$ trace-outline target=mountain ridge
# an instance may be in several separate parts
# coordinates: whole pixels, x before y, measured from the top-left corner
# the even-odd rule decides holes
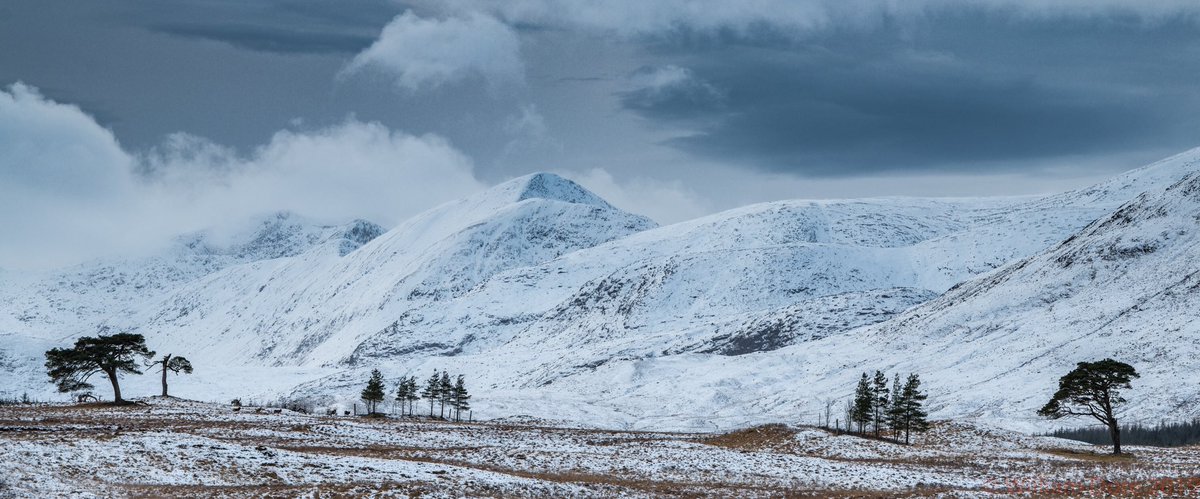
[[[390,376],[446,369],[472,373],[474,383],[486,387],[478,408],[498,415],[542,412],[552,399],[556,418],[592,417],[612,424],[699,429],[716,421],[748,423],[781,417],[853,382],[844,375],[870,363],[886,369],[917,368],[911,363],[882,360],[860,345],[883,340],[882,333],[925,314],[943,300],[1056,247],[1119,210],[1138,190],[1162,187],[1195,170],[1199,148],[1086,188],[1042,197],[955,199],[901,198],[760,203],[662,227],[643,217],[623,212],[577,184],[553,174],[533,173],[425,211],[384,232],[355,222],[343,227],[334,251],[319,243],[295,254],[231,264],[108,314],[100,326],[145,333],[150,341],[241,378],[270,377],[270,382],[257,388],[214,373],[180,381],[180,390],[247,389],[247,395],[308,397],[319,401],[353,396],[364,372],[377,366]],[[936,415],[1009,416],[1004,410],[986,409],[996,401],[974,395],[932,404]],[[691,410],[669,414],[656,404],[664,387],[691,393],[678,399]],[[930,381],[958,387],[954,378],[941,375],[954,366],[942,365]],[[985,359],[975,352],[943,347],[957,357]],[[921,337],[915,325],[907,336],[885,336],[897,342]],[[22,347],[31,362],[41,344]],[[32,379],[13,386],[37,387]]]

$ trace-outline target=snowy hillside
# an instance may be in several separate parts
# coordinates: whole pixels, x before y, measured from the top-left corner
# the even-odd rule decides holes
[[[141,308],[120,326],[147,331],[147,335],[212,363],[266,365],[323,365],[340,362],[366,351],[378,356],[454,351],[472,331],[464,329],[438,334],[428,329],[401,339],[387,336],[404,322],[415,320],[414,309],[464,296],[497,272],[534,265],[654,226],[649,219],[619,211],[575,184],[556,176],[537,174],[512,180],[481,194],[435,208],[408,221],[344,257],[307,253],[294,258],[265,261],[219,271]]]
[[[340,226],[321,225],[291,213],[281,212],[228,229],[193,233],[180,236],[169,246],[154,254],[115,260],[99,260],[56,271],[23,273],[15,272],[0,273],[0,296],[5,304],[4,314],[0,314],[0,331],[38,335],[44,333],[63,336],[85,332],[88,325],[93,329],[106,316],[133,302],[138,302],[223,268],[248,262],[294,256],[318,247],[327,252],[345,254],[384,232],[378,225],[361,220]]]
[[[1144,194],[1042,254],[1014,263],[986,277],[971,281],[885,325],[865,332],[863,337],[879,347],[918,355],[929,368],[946,374],[940,381],[947,389],[962,393],[961,400],[946,403],[948,411],[963,412],[1007,405],[1029,410],[1046,400],[1053,386],[1042,382],[1030,389],[1035,380],[1055,379],[1077,362],[1112,357],[1133,364],[1143,376],[1135,384],[1136,407],[1130,415],[1148,420],[1195,416],[1200,407],[1200,387],[1192,382],[1200,364],[1200,245],[1200,173],[1194,173],[1162,191]]]
[[[1200,294],[1200,173],[1191,157],[1167,164],[1186,175],[1182,180],[1139,196],[1044,251],[957,286],[941,296],[885,322],[769,352],[730,358],[698,355],[647,357],[599,366],[593,372],[560,378],[558,389],[567,393],[596,391],[614,407],[638,407],[640,425],[720,429],[750,421],[769,421],[771,413],[814,417],[828,400],[843,401],[861,371],[919,372],[932,395],[929,402],[935,417],[972,417],[1011,426],[1046,429],[1051,424],[1037,419],[1034,412],[1049,399],[1059,378],[1078,362],[1113,357],[1134,365],[1143,376],[1135,382],[1125,421],[1187,420],[1200,414],[1200,388],[1191,382],[1200,357]],[[664,408],[657,404],[665,387],[669,387],[673,404]],[[1043,202],[1076,198],[1076,192]]]
[[[204,256],[155,257],[166,268],[124,263],[121,267],[145,270],[142,280],[164,283],[141,296],[103,279],[97,287],[81,279],[17,281],[5,274],[2,292],[16,303],[42,300],[76,315],[55,312],[19,319],[32,305],[19,305],[0,315],[0,333],[14,338],[7,353],[0,349],[0,362],[20,373],[0,391],[48,390],[37,358],[48,339],[95,331],[97,325],[144,333],[154,349],[188,355],[199,369],[177,386],[194,398],[304,396],[318,399],[353,399],[366,371],[379,367],[390,377],[436,369],[470,373],[480,412],[494,417],[527,413],[656,428],[718,428],[814,413],[821,399],[844,392],[862,368],[927,372],[937,415],[1025,418],[1026,407],[1041,393],[1006,391],[1005,382],[1049,387],[1063,362],[1109,344],[1173,359],[1153,331],[1118,334],[1119,318],[1139,315],[1091,309],[1094,299],[1117,311],[1159,302],[1145,298],[1185,276],[1189,207],[1172,188],[1155,207],[1129,214],[1127,224],[1089,225],[1145,191],[1164,189],[1195,170],[1198,149],[1084,189],[1046,197],[766,202],[658,228],[649,219],[622,211],[570,181],[549,174],[526,175],[465,199],[438,206],[384,233],[369,224],[240,240],[264,244],[213,250],[209,246],[183,244],[183,256],[194,249]],[[1196,344],[1186,316],[1160,305],[1156,329]],[[1047,267],[1045,250],[1084,230],[1051,252],[1070,251],[1072,267]],[[1139,343],[1097,343],[1101,330]],[[1164,404],[1194,400],[1187,392],[1162,393]],[[71,283],[104,299],[70,293]],[[1136,285],[1124,269],[1148,273]],[[1132,266],[1089,269],[1097,261]],[[1111,250],[1062,249],[1086,243]],[[672,394],[673,407],[663,407],[664,394]],[[217,262],[208,267],[190,263],[197,259]]]
[[[4,384],[8,393],[45,391],[41,352],[82,335],[96,333],[111,316],[134,304],[143,303],[211,273],[231,266],[264,260],[291,257],[307,252],[335,255],[348,253],[381,234],[384,230],[376,224],[361,220],[342,225],[324,225],[292,213],[280,212],[217,230],[209,230],[181,235],[164,248],[146,255],[94,261],[55,271],[0,273],[0,366],[20,373]]]

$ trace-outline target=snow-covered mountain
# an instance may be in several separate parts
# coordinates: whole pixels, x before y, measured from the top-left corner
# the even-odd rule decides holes
[[[845,401],[860,372],[922,373],[935,417],[977,417],[1008,425],[1047,426],[1035,418],[1035,411],[1050,398],[1058,378],[1081,361],[1113,357],[1135,365],[1143,376],[1134,385],[1127,420],[1147,422],[1191,418],[1200,414],[1200,386],[1191,381],[1200,357],[1200,315],[1197,311],[1200,287],[1200,154],[1194,152],[1136,171],[1092,188],[1038,200],[1012,212],[1029,213],[1032,207],[1105,200],[1136,185],[1151,189],[1043,250],[953,287],[942,295],[886,321],[839,334],[816,337],[773,351],[726,358],[708,355],[644,356],[596,366],[589,372],[554,371],[546,374],[564,392],[596,393],[612,407],[634,408],[642,425],[722,428],[751,421],[768,421],[784,413],[814,419],[828,400]],[[671,406],[659,404],[664,393],[670,393]],[[784,320],[804,321],[795,315],[783,315]]]
[[[470,373],[481,413],[497,416],[524,413],[661,427],[698,426],[783,418],[814,409],[818,399],[845,391],[861,369],[912,369],[927,373],[932,383],[981,393],[934,397],[940,415],[1009,416],[998,404],[996,383],[1053,376],[1033,358],[1037,346],[1020,341],[1032,320],[1061,308],[1043,294],[1019,299],[1022,292],[1044,289],[1063,275],[1013,273],[1014,264],[1030,270],[1046,250],[1081,230],[1117,234],[1119,227],[1089,225],[1145,191],[1162,190],[1196,169],[1197,149],[1088,188],[1046,197],[963,199],[892,198],[832,201],[784,201],[754,205],[664,227],[616,208],[569,180],[550,174],[531,174],[423,213],[382,234],[370,224],[289,232],[292,236],[240,239],[265,243],[212,248],[206,244],[182,245],[205,256],[154,256],[165,270],[141,263],[115,266],[143,270],[153,292],[138,294],[118,285],[42,276],[1,277],[6,309],[0,311],[0,334],[41,341],[108,328],[144,332],[153,348],[187,355],[199,367],[196,376],[179,379],[179,390],[198,398],[286,395],[353,399],[364,371],[379,366],[389,377],[441,368]],[[0,391],[40,386],[40,344],[0,351],[0,364],[25,367],[19,381],[0,383]],[[1058,320],[1091,324],[1082,308],[1092,294],[1108,301],[1104,286],[1078,292]],[[1010,273],[1029,288],[987,287],[1020,302],[1009,303],[976,288]],[[30,317],[22,301],[53,301],[56,312],[90,306],[88,313],[46,313]],[[999,350],[1022,379],[985,368]],[[1047,322],[1066,341],[1083,330]],[[1115,269],[1109,284],[1135,294],[1137,286],[1126,286]],[[1169,282],[1155,277],[1143,281],[1146,292]],[[82,275],[111,264],[90,264],[71,271]],[[1175,334],[1197,341],[1185,320]],[[1119,255],[1147,246],[1113,245]],[[1017,367],[1026,360],[1044,372]],[[993,329],[1018,333],[988,336]],[[662,407],[667,394],[676,404]]]
[[[167,246],[144,255],[93,261],[58,270],[33,272],[0,271],[0,367],[20,368],[25,374],[6,381],[1,391],[16,393],[23,391],[39,392],[45,390],[44,375],[41,371],[41,352],[82,335],[94,334],[105,325],[105,321],[134,304],[143,303],[204,276],[228,267],[259,261],[292,257],[305,253],[337,255],[349,253],[384,232],[380,226],[362,219],[339,225],[322,224],[290,212],[278,212],[220,229],[188,233],[177,237]]]
[[[384,229],[370,222],[359,220],[343,225],[323,225],[288,212],[279,212],[218,231],[210,230],[186,234],[178,237],[167,247],[149,255],[94,261],[55,271],[22,273],[10,271],[0,274],[0,294],[7,313],[0,314],[0,331],[33,334],[47,333],[63,336],[87,332],[76,329],[81,326],[94,329],[103,318],[130,303],[135,303],[226,267],[255,261],[289,257],[317,249],[336,254],[348,253],[381,234]]]
[[[1164,189],[1145,193],[1046,251],[1008,265],[984,277],[964,283],[944,295],[885,324],[861,332],[863,339],[888,350],[919,355],[926,369],[944,374],[939,380],[944,388],[963,395],[945,404],[951,412],[1005,413],[1014,408],[1029,410],[1049,399],[1053,386],[1042,380],[1060,377],[1077,362],[1113,357],[1134,365],[1142,375],[1132,396],[1138,401],[1131,415],[1150,421],[1195,416],[1200,410],[1200,385],[1195,384],[1195,374],[1200,368],[1200,172],[1194,172]]]

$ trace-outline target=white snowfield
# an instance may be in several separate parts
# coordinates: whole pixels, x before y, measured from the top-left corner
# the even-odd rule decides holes
[[[47,405],[0,406],[0,435],[6,459],[0,461],[0,497],[817,497],[996,497],[1060,495],[1069,490],[1082,497],[1148,496],[1178,497],[1200,491],[1200,478],[1194,475],[1198,449],[1129,448],[1137,456],[1113,460],[1089,445],[1045,437],[1035,437],[971,423],[938,423],[913,446],[849,436],[809,427],[766,426],[723,435],[605,430],[541,426],[534,420],[460,424],[420,420],[307,415],[245,406],[235,414],[229,406],[154,398],[139,406],[113,407]]]
[[[612,206],[571,181],[546,173],[517,178],[469,198],[436,207],[385,232],[364,221],[326,228],[280,214],[218,245],[207,233],[182,237],[176,246],[150,257],[92,263],[47,274],[0,273],[0,395],[56,398],[41,367],[43,350],[101,330],[142,332],[153,349],[191,358],[196,374],[174,378],[173,393],[195,399],[304,397],[321,404],[353,402],[370,370],[378,367],[392,380],[411,373],[424,380],[434,369],[466,374],[477,414],[487,418],[530,414],[606,427],[713,431],[773,421],[815,421],[827,400],[848,398],[861,371],[920,372],[936,419],[970,417],[1018,428],[1047,427],[1033,415],[1075,362],[1111,357],[1131,363],[1141,372],[1127,416],[1152,421],[1200,415],[1200,386],[1191,381],[1200,351],[1197,299],[1200,205],[1195,189],[1198,148],[1088,188],[1044,197],[957,199],[892,198],[830,201],[783,201],[753,205],[663,227]],[[126,378],[126,393],[158,393],[156,376]]]

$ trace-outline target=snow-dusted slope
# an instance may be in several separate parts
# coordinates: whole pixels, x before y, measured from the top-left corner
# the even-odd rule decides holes
[[[276,258],[256,258],[201,274],[148,300],[124,303],[103,325],[145,333],[154,348],[186,355],[204,369],[178,385],[200,398],[224,398],[231,394],[354,397],[365,371],[378,366],[390,376],[442,368],[470,373],[481,413],[495,416],[533,412],[564,418],[667,427],[785,418],[846,390],[862,368],[927,371],[931,383],[980,392],[932,399],[940,415],[1008,415],[997,382],[1035,382],[986,368],[999,351],[1008,363],[1032,362],[1039,344],[1016,343],[1012,334],[999,334],[994,345],[972,339],[993,329],[952,326],[1023,318],[986,293],[945,306],[976,283],[1012,272],[1008,264],[1039,254],[1146,190],[1162,189],[1193,171],[1200,151],[1192,151],[1086,189],[1045,197],[986,199],[889,199],[767,202],[656,229],[648,219],[620,211],[572,182],[550,174],[533,174],[425,212],[352,251],[311,249]],[[1039,295],[1011,308],[1034,318],[1053,312],[1053,303]],[[1087,323],[1086,314],[1070,308],[1064,324]],[[1019,376],[1046,376],[1012,365]],[[1078,303],[1105,290],[1078,294]],[[1045,283],[1038,274],[1018,279]],[[1147,279],[1145,290],[1166,281]]]
[[[565,362],[539,374],[563,393],[597,393],[608,407],[624,411],[637,407],[638,421],[645,426],[719,427],[786,416],[815,418],[829,399],[839,404],[848,397],[860,372],[921,373],[935,417],[979,417],[1012,426],[1039,427],[1072,423],[1039,421],[1034,412],[1049,399],[1059,378],[1078,362],[1112,357],[1133,364],[1142,374],[1129,396],[1132,401],[1125,420],[1149,423],[1200,416],[1200,386],[1193,381],[1200,364],[1200,207],[1200,170],[1192,155],[1166,165],[1186,177],[1164,188],[1159,187],[1108,213],[1052,247],[954,287],[945,294],[885,322],[767,352],[730,358],[700,355],[634,356],[573,371]],[[673,404],[665,408],[656,404],[668,388]],[[1080,195],[1072,193],[1039,202],[1054,204]],[[578,401],[569,399],[558,402],[576,412]],[[596,416],[623,419],[619,414],[601,413]]]
[[[393,341],[371,344],[372,335],[387,330],[398,321],[411,320],[413,311],[429,304],[444,303],[469,293],[495,273],[537,264],[654,226],[649,219],[619,211],[570,181],[545,173],[518,178],[472,197],[443,205],[413,218],[342,259],[310,254],[230,268],[213,274],[147,306],[120,325],[134,329],[211,362],[264,365],[325,365],[352,360],[352,355],[370,348],[379,357],[418,352],[439,353],[455,349],[472,332],[465,327],[449,331],[426,330]],[[519,303],[521,296],[508,296]]]
[[[1054,386],[1050,382],[1079,362],[1112,357],[1133,364],[1142,375],[1131,397],[1137,402],[1132,415],[1148,419],[1193,416],[1200,412],[1200,386],[1193,381],[1200,367],[1200,173],[1194,173],[1162,191],[1144,194],[1042,254],[1016,262],[980,279],[971,281],[885,325],[863,332],[863,337],[878,346],[921,358],[925,369],[938,373],[942,388],[963,394],[945,403],[947,412],[999,414],[1033,410],[1047,399]]]
[[[0,273],[0,331],[37,336],[48,335],[59,337],[94,331],[106,317],[126,306],[169,291],[180,285],[229,266],[256,261],[295,256],[304,252],[318,250],[334,254],[346,254],[384,232],[378,225],[360,220],[343,225],[323,225],[291,213],[281,212],[218,231],[209,230],[179,236],[167,247],[148,255],[92,261],[57,271],[20,273],[10,272]]]
[[[228,227],[185,234],[176,238],[167,246],[147,254],[116,259],[101,259],[54,271],[36,272],[0,272],[0,371],[12,376],[10,380],[0,380],[1,390],[11,393],[44,391],[47,387],[41,367],[42,351],[69,342],[76,337],[101,331],[114,315],[120,315],[127,307],[153,300],[182,286],[227,267],[261,261],[291,257],[306,253],[337,256],[349,253],[384,232],[378,225],[360,219],[340,226],[322,224],[289,212],[279,212]]]

